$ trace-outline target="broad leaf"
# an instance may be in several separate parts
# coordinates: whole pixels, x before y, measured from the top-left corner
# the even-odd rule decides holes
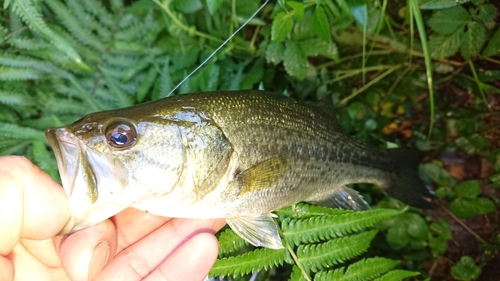
[[[465,25],[470,19],[470,16],[466,9],[460,6],[454,7],[436,11],[433,15],[429,20],[428,23],[432,30],[440,34],[447,35],[453,34],[456,31],[462,29]]]
[[[473,57],[477,56],[483,45],[486,38],[486,31],[483,25],[473,21],[473,22],[468,23],[468,28],[466,32],[461,33],[460,46],[460,50],[463,57],[468,60]]]

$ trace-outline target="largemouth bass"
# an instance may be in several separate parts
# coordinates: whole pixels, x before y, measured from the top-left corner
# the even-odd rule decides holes
[[[303,201],[331,207],[362,210],[370,207],[359,194],[345,185],[352,183],[374,183],[390,195],[412,206],[429,208],[432,195],[418,175],[418,166],[421,159],[417,152],[404,149],[376,149],[358,141],[345,133],[337,121],[331,101],[326,100],[310,105],[304,105],[279,94],[251,90],[235,92],[209,92],[176,96],[123,109],[92,113],[66,127],[47,129],[46,135],[55,153],[63,185],[69,197],[72,216],[62,233],[74,232],[100,222],[131,206],[160,216],[187,218],[225,218],[232,229],[251,244],[271,248],[283,248],[271,211]]]

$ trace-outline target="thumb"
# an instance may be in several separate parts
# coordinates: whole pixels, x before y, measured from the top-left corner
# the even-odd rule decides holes
[[[58,184],[48,175],[24,157],[15,156],[0,157],[0,236],[3,240],[0,244],[0,255],[6,255],[11,251],[20,238],[26,238],[39,240],[52,237],[60,231],[70,217],[70,210],[67,201],[67,197],[62,187]]]

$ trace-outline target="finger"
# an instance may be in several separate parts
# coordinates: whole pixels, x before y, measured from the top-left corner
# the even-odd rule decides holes
[[[205,233],[200,233],[189,240],[181,246],[152,272],[145,280],[194,280],[192,281],[203,280],[207,276],[217,257],[218,251],[218,242],[216,238],[213,234]]]
[[[44,172],[24,157],[15,156],[0,157],[0,237],[2,237],[2,243],[0,243],[0,255],[5,255],[10,252],[20,238],[41,239],[45,239],[57,234],[68,220],[70,216],[69,206],[67,202],[67,197],[63,189]]]
[[[158,228],[171,219],[169,218],[153,215],[149,213],[132,208],[128,208],[111,218],[112,221],[115,225],[117,232],[118,243],[117,252],[121,252],[125,248],[139,240]]]
[[[92,280],[102,269],[113,256],[116,250],[116,231],[113,224],[110,220],[106,220],[94,226],[74,233],[66,237],[61,243],[59,250],[59,254],[62,265],[71,280],[77,281],[80,280]]]
[[[209,233],[213,234],[225,225],[225,221],[220,219],[215,220],[203,219],[173,219],[164,225],[118,254],[112,260],[97,277],[97,280],[137,280],[149,275],[153,270],[167,258],[173,254],[180,246],[196,235],[202,233]]]
[[[7,281],[14,280],[14,267],[12,263],[8,258],[0,256],[0,280],[5,280]]]
[[[47,266],[44,262],[39,260],[34,256],[31,253],[24,245],[26,243],[17,243],[12,252],[7,258],[10,258],[13,263],[15,270],[15,280],[56,280],[60,281],[69,280],[64,270],[60,267],[51,267]],[[45,240],[49,246],[51,240]],[[46,246],[42,246],[42,248],[46,249]],[[25,240],[20,242],[26,242]]]

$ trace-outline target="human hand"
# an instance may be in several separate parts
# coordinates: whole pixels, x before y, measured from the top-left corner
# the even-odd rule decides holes
[[[224,220],[180,219],[171,219],[152,215],[133,209],[127,209],[114,217],[99,224],[67,236],[55,236],[70,218],[70,213],[66,195],[63,189],[46,174],[23,157],[9,156],[0,158],[0,280],[30,280],[143,280],[202,280],[207,274],[216,258],[218,246],[217,241],[213,234],[225,224]]]

